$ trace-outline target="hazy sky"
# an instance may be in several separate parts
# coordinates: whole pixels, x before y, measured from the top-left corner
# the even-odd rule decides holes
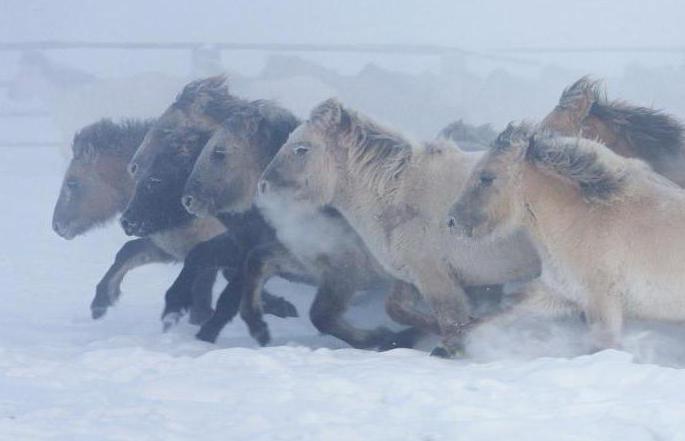
[[[95,1],[63,0],[0,0],[0,41],[52,40],[135,41],[161,42],[168,41],[296,43],[392,43],[449,45],[484,51],[496,48],[531,47],[685,46],[685,2],[681,0],[621,0],[603,1],[581,0],[556,1],[534,0],[491,0],[469,1],[448,0],[324,1],[300,0],[267,1],[263,0],[166,0],[162,1],[126,0]],[[58,55],[65,61],[80,64],[100,74],[116,74],[118,69],[139,70],[171,70],[186,69],[188,54],[157,53],[157,60],[137,53],[121,53],[113,57],[112,53],[67,51]],[[663,65],[682,65],[685,59],[682,54],[643,54],[516,54],[521,58],[606,74],[618,71],[629,62]],[[376,61],[389,67],[416,70],[436,68],[438,59],[390,58],[336,54],[316,54],[313,58],[339,70],[356,70],[368,61]],[[238,56],[225,52],[224,57],[235,70],[255,73],[263,64],[263,54],[241,52]],[[5,64],[14,64],[9,54],[4,54]],[[489,64],[482,69],[493,69]]]
[[[116,41],[134,40],[161,41],[179,40],[259,42],[424,43],[459,45],[471,48],[523,46],[669,45],[685,45],[685,8],[683,0],[546,1],[542,0],[497,0],[463,1],[450,0],[384,1],[308,1],[300,0],[278,1],[250,0],[216,1],[168,1],[115,0],[109,1],[43,0],[1,0],[0,5],[0,40],[66,39]]]

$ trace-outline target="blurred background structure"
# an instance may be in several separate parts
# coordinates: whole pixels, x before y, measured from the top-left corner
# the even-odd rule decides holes
[[[497,129],[513,119],[537,119],[551,109],[564,86],[586,73],[607,80],[609,95],[660,108],[681,116],[685,115],[685,43],[682,27],[685,13],[677,1],[663,0],[646,5],[640,2],[593,2],[582,0],[568,5],[531,0],[512,3],[502,0],[475,2],[428,1],[366,2],[256,1],[148,2],[125,0],[114,3],[23,1],[9,0],[0,5],[0,142],[1,146],[66,145],[76,129],[101,117],[149,117],[162,111],[184,83],[190,79],[227,72],[233,91],[248,98],[274,98],[303,117],[315,103],[335,95],[350,105],[417,137],[431,137],[452,120],[463,119],[474,124],[490,123]],[[8,125],[27,136],[8,138],[2,135]]]

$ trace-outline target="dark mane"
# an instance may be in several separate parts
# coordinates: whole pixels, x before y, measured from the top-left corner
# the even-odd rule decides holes
[[[103,119],[85,127],[75,134],[72,145],[72,150],[74,158],[78,158],[83,155],[84,149],[91,148],[96,152],[100,152],[117,155],[123,157],[130,157],[135,151],[141,143],[145,135],[155,122],[155,119],[125,119],[119,122],[114,122],[109,119]]]
[[[226,75],[218,75],[220,76],[211,77],[194,81],[185,86],[182,91],[177,97],[172,106],[185,112],[190,112],[194,110],[199,111],[208,116],[213,118],[217,121],[223,121],[231,109],[227,108],[238,98],[230,94],[228,87]]]
[[[601,81],[592,79],[586,76],[577,81],[562,93],[558,107],[562,109],[572,108],[579,98],[586,98],[589,106],[587,110],[589,116],[593,116],[612,127],[614,131],[631,145],[641,158],[653,163],[658,160],[672,157],[680,154],[684,140],[682,124],[673,117],[662,111],[630,104],[620,100],[612,101],[608,100],[605,89]]]
[[[617,195],[624,187],[627,171],[626,160],[615,154],[602,144],[584,138],[574,137],[553,137],[544,134],[531,139],[527,152],[527,158],[534,163],[570,180],[577,183],[584,197],[590,201],[606,201]]]
[[[682,124],[676,119],[662,111],[633,105],[620,101],[609,102],[605,101],[597,101],[591,106],[590,114],[613,126],[616,130],[638,153],[640,157],[652,162],[667,157],[673,157],[679,155],[684,141]]]
[[[286,109],[268,100],[258,100],[245,105],[235,105],[228,118],[223,121],[222,125],[223,129],[238,133],[249,131],[256,134],[262,145],[268,149],[264,153],[270,156],[274,156],[286,140],[288,136],[300,123],[299,119]]]

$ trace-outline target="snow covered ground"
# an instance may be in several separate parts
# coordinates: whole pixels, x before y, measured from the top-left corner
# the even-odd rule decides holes
[[[378,353],[349,349],[335,339],[318,335],[305,316],[313,289],[276,280],[269,288],[296,303],[303,318],[269,321],[275,340],[269,348],[258,348],[238,320],[228,326],[215,346],[193,340],[194,328],[184,323],[168,334],[161,334],[159,319],[163,294],[179,267],[154,265],[134,271],[124,283],[122,301],[101,321],[91,321],[88,308],[96,284],[124,237],[114,225],[67,243],[50,231],[50,215],[65,162],[56,148],[0,149],[0,242],[0,270],[2,309],[0,313],[0,441],[48,440],[73,441],[112,440],[251,440],[429,441],[448,440],[685,440],[685,333],[679,328],[655,331],[647,326],[631,329],[627,339],[629,352],[607,351],[588,356],[582,354],[582,327],[575,323],[532,327],[514,332],[483,332],[470,342],[471,360],[449,361],[430,358],[424,350],[400,350]],[[380,322],[380,298],[358,299],[352,313],[358,321]],[[42,128],[31,133],[41,140]]]

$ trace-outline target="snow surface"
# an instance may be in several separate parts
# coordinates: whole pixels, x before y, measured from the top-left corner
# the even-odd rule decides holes
[[[228,326],[215,346],[194,340],[194,328],[186,323],[163,335],[159,321],[163,293],[180,267],[156,265],[134,271],[124,282],[122,301],[101,321],[91,321],[88,307],[95,285],[124,239],[115,224],[67,243],[50,231],[50,217],[65,162],[56,148],[0,149],[0,205],[4,208],[1,220],[0,276],[4,308],[0,312],[0,441],[56,440],[65,441],[120,440],[263,440],[418,441],[459,440],[685,440],[685,354],[682,329],[656,330],[648,326],[630,331],[626,344],[633,353],[610,351],[582,356],[583,334],[580,324],[540,324],[515,332],[483,331],[470,342],[471,360],[449,361],[431,358],[424,350],[397,350],[381,353],[350,349],[333,338],[318,335],[305,316],[313,289],[276,280],[269,288],[296,303],[303,318],[269,320],[275,342],[268,348],[257,348],[239,320]],[[358,298],[352,312],[357,322],[380,323],[381,297]]]

